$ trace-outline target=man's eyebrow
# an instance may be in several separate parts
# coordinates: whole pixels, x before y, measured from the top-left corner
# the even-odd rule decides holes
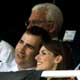
[[[25,48],[26,46],[30,48],[35,49],[35,47],[29,44],[27,44],[26,43]]]

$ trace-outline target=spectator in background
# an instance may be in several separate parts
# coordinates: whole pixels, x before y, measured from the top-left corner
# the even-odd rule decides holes
[[[31,14],[28,21],[29,24],[28,24],[27,28],[31,28],[31,25],[38,25],[38,26],[43,28],[48,31],[51,35],[53,37],[58,37],[58,35],[61,29],[63,22],[63,15],[61,11],[55,4],[49,3],[40,3],[42,4],[38,4],[33,7],[32,10]]]

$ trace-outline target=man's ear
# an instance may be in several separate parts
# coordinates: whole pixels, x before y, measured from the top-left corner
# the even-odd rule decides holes
[[[56,56],[54,61],[56,64],[60,63],[63,59],[64,58],[60,55]]]
[[[55,24],[50,24],[50,27],[49,32],[51,33],[55,33],[57,30],[57,25]]]

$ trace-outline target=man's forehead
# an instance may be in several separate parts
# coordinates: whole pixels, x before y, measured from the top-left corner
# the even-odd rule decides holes
[[[41,36],[30,33],[26,31],[22,36],[21,38],[26,39],[33,38],[38,39],[39,38],[40,40]]]
[[[33,20],[35,19],[38,20],[45,19],[46,14],[45,11],[40,11],[42,12],[38,11],[32,11],[31,15],[29,19],[30,20],[34,19]]]
[[[42,43],[42,38],[39,36],[34,35],[32,34],[24,33],[22,37],[21,36],[21,40],[22,40],[26,43],[34,45],[35,43],[37,45]]]

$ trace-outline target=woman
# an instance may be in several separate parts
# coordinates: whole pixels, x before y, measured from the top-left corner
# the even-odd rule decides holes
[[[46,44],[47,43],[43,43],[43,45],[40,50],[39,53],[35,58],[37,62],[37,65],[36,70],[61,70],[65,69],[64,60],[64,56],[63,58],[64,52],[63,45],[61,41],[57,40],[53,40],[49,42]],[[51,79],[47,78],[49,79],[47,80],[53,80]]]
[[[53,40],[49,42],[46,44],[47,43],[43,43],[43,45],[40,50],[39,53],[35,58],[37,62],[37,66],[36,69],[39,70],[56,70],[57,68],[57,70],[65,68],[64,67],[64,65],[60,63],[63,63],[63,56],[64,52],[62,44],[59,40]]]

